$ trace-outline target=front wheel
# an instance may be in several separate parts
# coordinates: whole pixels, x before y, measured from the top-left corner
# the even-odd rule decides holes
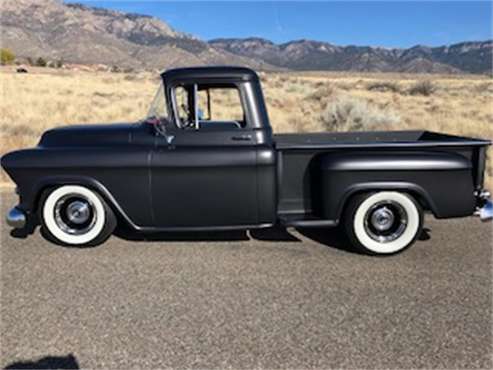
[[[389,191],[376,192],[378,193],[357,195],[351,199],[346,209],[344,223],[349,239],[356,248],[363,253],[375,255],[391,255],[402,251],[414,243],[422,231],[423,219],[423,212],[421,206],[410,196],[404,193]]]
[[[102,198],[94,191],[83,186],[75,185],[66,185],[45,193],[41,201],[40,214],[39,214],[44,234],[49,240],[61,245],[86,247],[87,246],[94,246],[103,243],[112,233],[116,226],[116,219],[112,211],[106,204]]]

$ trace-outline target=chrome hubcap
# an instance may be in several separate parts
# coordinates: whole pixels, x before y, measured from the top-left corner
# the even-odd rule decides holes
[[[97,218],[93,204],[87,199],[79,194],[67,194],[59,199],[55,204],[54,213],[55,222],[60,229],[66,233],[73,235],[78,235],[85,234],[93,228]]]
[[[395,219],[394,212],[393,214],[392,210],[384,206],[384,207],[375,210],[371,216],[371,223],[374,228],[380,231],[385,231],[390,229]]]
[[[408,218],[406,210],[398,203],[393,201],[383,201],[375,204],[368,210],[365,216],[365,229],[367,233],[372,239],[382,243],[386,243],[391,242],[399,238],[403,234],[407,227]]]
[[[82,224],[88,220],[90,216],[90,207],[88,203],[83,201],[76,200],[71,203],[67,206],[66,213],[69,220],[74,223],[79,225]]]

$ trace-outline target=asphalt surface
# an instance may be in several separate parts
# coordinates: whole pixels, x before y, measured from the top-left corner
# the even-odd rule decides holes
[[[113,237],[104,245],[89,249],[66,248],[47,243],[38,232],[26,239],[13,238],[3,221],[1,228],[1,366],[108,368],[394,368],[492,368],[492,224],[485,224],[476,219],[438,221],[428,218],[422,240],[402,254],[387,258],[368,257],[347,251],[347,242],[334,231],[320,230],[301,233],[295,230],[248,233],[178,234],[159,235],[152,241],[133,241]],[[1,209],[2,215],[15,203],[15,198],[3,192]]]

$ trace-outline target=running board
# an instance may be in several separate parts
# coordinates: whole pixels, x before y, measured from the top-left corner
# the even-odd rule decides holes
[[[338,225],[338,222],[334,220],[322,219],[312,215],[306,214],[284,214],[279,216],[279,219],[282,226],[289,227],[307,227],[305,228],[314,227],[334,227]]]

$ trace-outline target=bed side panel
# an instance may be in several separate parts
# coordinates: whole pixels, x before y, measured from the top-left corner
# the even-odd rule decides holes
[[[357,153],[341,153],[324,156],[321,162],[321,191],[320,196],[322,207],[322,217],[336,221],[340,218],[344,203],[354,193],[364,191],[393,189],[410,192],[423,202],[439,218],[458,217],[471,215],[474,211],[475,206],[473,172],[471,161],[466,157],[450,152],[431,152]]]

